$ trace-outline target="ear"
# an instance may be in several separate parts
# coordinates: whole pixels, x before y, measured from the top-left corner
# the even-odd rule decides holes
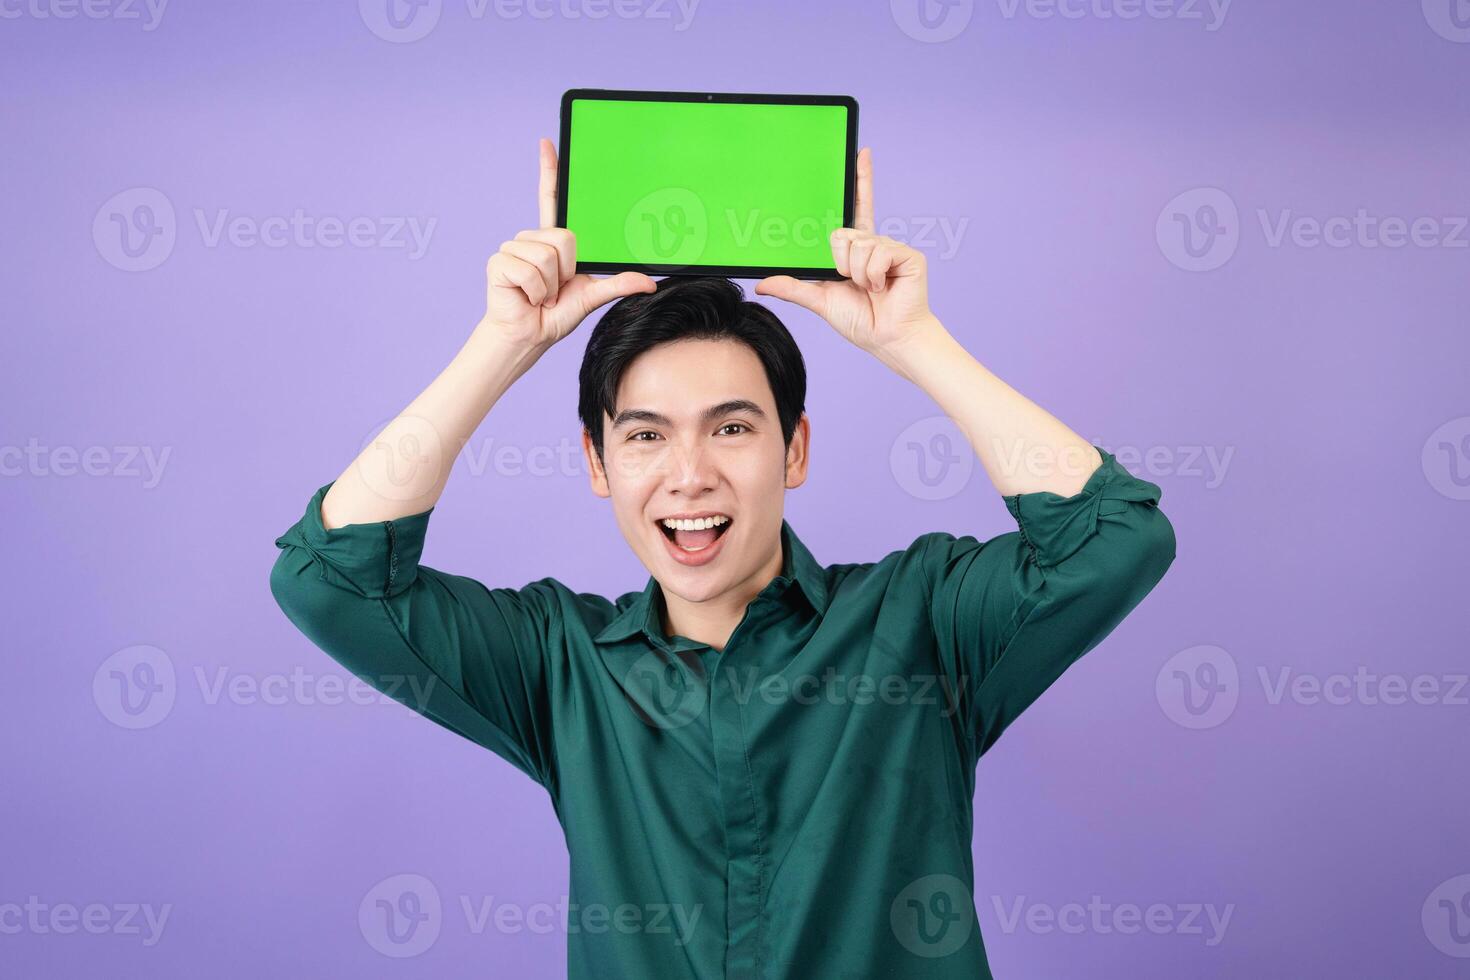
[[[598,496],[604,498],[610,497],[610,489],[604,468],[601,461],[597,455],[594,443],[588,430],[584,427],[582,431],[582,448],[588,467],[591,490]]]
[[[807,475],[809,456],[810,428],[808,416],[803,412],[794,428],[790,446],[786,449],[785,486],[788,490],[796,488],[804,483]]]

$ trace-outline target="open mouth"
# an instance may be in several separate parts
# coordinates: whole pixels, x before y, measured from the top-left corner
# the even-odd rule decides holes
[[[677,530],[669,527],[662,521],[655,522],[664,535],[677,549],[692,554],[696,554],[710,547],[727,532],[733,523],[733,519],[727,518],[722,522],[713,526],[697,530]]]

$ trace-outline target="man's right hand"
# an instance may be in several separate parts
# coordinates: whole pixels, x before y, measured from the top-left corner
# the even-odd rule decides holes
[[[520,231],[512,240],[504,241],[487,266],[487,310],[478,330],[523,346],[547,348],[572,332],[589,313],[607,303],[633,293],[655,291],[656,282],[645,274],[632,271],[601,279],[575,273],[575,237],[569,229],[557,227],[557,155],[550,139],[540,139],[539,228]]]

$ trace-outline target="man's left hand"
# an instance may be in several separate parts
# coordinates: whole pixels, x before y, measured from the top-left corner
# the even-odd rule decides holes
[[[765,278],[756,285],[755,292],[797,303],[822,317],[845,338],[864,350],[879,356],[912,337],[938,326],[928,306],[926,257],[918,250],[874,231],[871,150],[865,147],[858,153],[854,227],[834,230],[831,239],[835,267],[846,280],[815,282],[780,276]]]

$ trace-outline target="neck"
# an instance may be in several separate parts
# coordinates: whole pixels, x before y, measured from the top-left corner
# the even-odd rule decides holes
[[[666,637],[682,636],[709,646],[718,652],[724,649],[751,601],[781,572],[783,563],[783,545],[778,532],[773,554],[766,560],[758,571],[735,587],[716,597],[700,602],[690,602],[661,589],[664,600],[662,624]]]

